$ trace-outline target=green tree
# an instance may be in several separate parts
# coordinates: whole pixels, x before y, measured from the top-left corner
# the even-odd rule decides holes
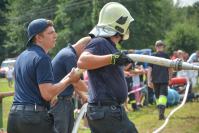
[[[93,0],[92,5],[93,9],[92,7],[92,19],[91,17],[92,21],[91,19],[92,23],[93,26],[97,24],[98,20],[98,17],[100,10],[99,6],[100,8],[100,4],[99,0]]]
[[[195,25],[191,25],[188,23],[178,23],[171,31],[167,33],[166,37],[166,41],[168,45],[168,49],[170,53],[171,53],[176,50],[179,50],[177,49],[183,50],[189,53],[190,54],[195,51],[198,47],[199,41],[199,28]]]
[[[6,41],[4,41],[4,47],[8,50],[5,52],[11,56],[16,56],[27,46],[25,45],[27,40],[26,29],[30,21],[37,18],[46,18],[51,19],[55,16],[54,15],[56,8],[56,0],[35,0],[31,1],[23,0],[8,0],[8,11],[6,15],[7,20],[8,20],[6,25],[5,28],[7,35]]]
[[[193,23],[198,26],[196,27],[199,27],[199,2],[196,2],[192,7],[188,7],[187,12],[187,20],[191,23]]]
[[[116,2],[119,2],[125,6],[129,11],[135,20],[130,26],[130,36],[128,40],[123,42],[121,46],[121,49],[128,49],[133,48],[131,49],[149,48],[153,47],[154,42],[159,39],[164,39],[164,36],[167,30],[169,30],[172,24],[171,21],[171,17],[173,17],[169,14],[173,14],[172,11],[174,7],[172,5],[172,1],[170,0],[154,0],[149,2],[146,0],[138,0],[140,1],[134,0],[116,0]],[[99,6],[102,7],[105,3],[111,1],[109,0],[105,0],[102,2],[100,2]]]
[[[58,34],[57,45],[50,53],[53,56],[63,47],[67,46],[68,42],[73,43],[80,39],[82,37],[88,35],[92,28],[97,24],[100,10],[107,3],[113,0],[34,0],[30,1],[24,0],[7,0],[7,9],[8,11],[5,15],[0,9],[0,17],[5,16],[6,24],[0,26],[1,33],[7,37],[0,36],[0,49],[1,47],[5,55],[16,56],[25,48],[25,44],[27,40],[26,35],[26,29],[29,22],[34,19],[43,17],[54,20],[56,30]],[[123,42],[119,48],[124,49],[129,49],[152,48],[155,41],[160,39],[165,40],[171,40],[169,35],[175,30],[176,24],[179,25],[179,23],[188,23],[194,27],[198,27],[199,23],[198,22],[198,4],[196,3],[193,7],[179,8],[172,6],[172,0],[153,0],[149,2],[146,0],[116,0],[114,1],[119,2],[125,6],[129,11],[135,20],[130,27],[130,36],[129,40]],[[4,21],[2,18],[0,22]],[[183,26],[189,26],[188,24]],[[185,30],[186,36],[187,34]],[[2,42],[3,37],[3,44]]]
[[[58,8],[56,12],[56,16],[54,20],[56,28],[58,35],[57,45],[56,48],[53,49],[52,54],[54,55],[62,48],[67,46],[69,42],[70,43],[73,43],[77,41],[84,36],[87,36],[92,26],[91,18],[92,8],[92,0],[83,0],[85,1],[79,0],[58,0],[57,8],[58,6]]]
[[[9,56],[5,54],[7,52],[5,52],[6,50],[3,45],[6,35],[6,31],[4,31],[4,27],[6,23],[6,20],[5,15],[4,15],[7,10],[6,7],[7,2],[5,0],[1,0],[0,3],[0,62],[5,58]]]

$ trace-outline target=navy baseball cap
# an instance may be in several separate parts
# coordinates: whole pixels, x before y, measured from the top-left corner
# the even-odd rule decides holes
[[[43,32],[48,26],[48,20],[43,18],[39,18],[41,19],[36,19],[29,23],[27,30],[28,38],[27,44],[25,45],[29,46],[31,41],[33,37],[39,33]]]

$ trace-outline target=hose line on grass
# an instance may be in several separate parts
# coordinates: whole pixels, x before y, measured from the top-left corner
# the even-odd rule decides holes
[[[183,107],[187,99],[188,94],[190,86],[190,83],[188,78],[186,78],[187,82],[185,93],[182,103],[177,107],[170,112],[162,126],[157,129],[154,131],[152,132],[154,133],[158,133],[164,129],[168,123],[171,116],[178,110]]]
[[[85,103],[82,107],[76,120],[75,121],[74,126],[72,132],[73,133],[77,133],[79,125],[80,125],[80,122],[87,110],[87,107],[88,103]]]

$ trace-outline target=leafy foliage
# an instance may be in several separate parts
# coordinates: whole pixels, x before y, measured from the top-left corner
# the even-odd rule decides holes
[[[167,39],[168,49],[172,54],[172,51],[178,50],[180,49],[185,51],[189,53],[190,55],[193,51],[194,53],[199,47],[198,48],[199,37],[199,33],[198,35],[199,28],[196,26],[191,25],[188,23],[178,23],[171,31],[167,33],[166,37]]]
[[[58,6],[58,8],[56,12],[56,16],[54,20],[57,32],[58,32],[58,38],[57,43],[59,46],[51,53],[55,54],[62,48],[68,45],[68,43],[74,43],[84,36],[87,36],[89,31],[91,28],[91,16],[92,8],[88,8],[92,6],[92,4],[91,0],[83,0],[85,1],[79,0],[74,1],[64,0],[58,0],[57,8]]]
[[[172,26],[171,30],[166,33],[165,37],[168,45],[168,49],[171,54],[172,52],[172,51],[180,49],[185,51],[189,53],[190,54],[194,52],[198,49],[199,49],[198,42],[199,44],[199,2],[197,2],[191,7],[186,7],[177,9],[175,15],[177,17],[173,17],[174,19],[175,25]],[[182,15],[183,14],[185,15]]]
[[[112,1],[113,0],[34,0],[30,1],[24,0],[4,0],[0,2],[0,18],[2,18],[0,21],[0,57],[13,57],[18,55],[25,48],[25,44],[27,40],[26,35],[26,29],[29,22],[37,18],[46,18],[54,20],[56,30],[58,34],[57,45],[50,53],[53,56],[62,48],[68,45],[69,42],[74,43],[82,37],[87,36],[90,31],[97,23],[100,10],[105,3]],[[135,20],[130,27],[130,31],[131,31],[129,40],[123,42],[119,48],[124,49],[130,49],[153,48],[154,42],[159,39],[166,40],[169,46],[169,50],[173,50],[177,48],[188,50],[188,52],[192,52],[196,48],[195,44],[199,43],[196,37],[199,32],[197,29],[199,25],[199,3],[197,3],[191,7],[177,8],[172,5],[172,0],[154,0],[149,2],[146,0],[114,0],[125,5]],[[181,41],[181,45],[176,43]],[[185,24],[182,26],[179,24]],[[172,36],[175,35],[175,38]]]
[[[55,9],[56,1],[52,0],[45,1],[45,0],[36,1],[36,0],[26,2],[28,1],[26,0],[17,0],[19,1],[12,0],[8,0],[8,6],[6,15],[7,21],[7,23],[4,30],[6,33],[6,40],[4,40],[4,46],[7,52],[7,56],[11,57],[16,56],[27,46],[25,45],[27,40],[26,35],[26,30],[28,23],[34,19],[38,18],[42,18],[42,17],[51,19],[53,18]]]
[[[0,1],[0,54],[1,52],[0,57],[0,61],[2,61],[5,57],[6,52],[3,46],[4,41],[6,36],[6,32],[4,31],[4,27],[6,23],[6,18],[4,14],[5,14],[6,10],[6,6],[7,2],[5,0],[1,0],[3,1]]]

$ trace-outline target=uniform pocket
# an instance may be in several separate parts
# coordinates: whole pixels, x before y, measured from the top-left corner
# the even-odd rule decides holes
[[[87,117],[91,120],[99,120],[104,118],[105,114],[104,110],[95,108],[94,110],[88,110],[87,113]]]
[[[26,123],[29,124],[39,124],[41,119],[40,115],[39,115],[35,112],[27,111],[29,112],[24,112],[23,116],[23,120],[22,120],[25,125]]]
[[[111,106],[110,108],[111,108],[109,112],[109,116],[116,120],[121,120],[122,118],[122,111],[120,107]]]

